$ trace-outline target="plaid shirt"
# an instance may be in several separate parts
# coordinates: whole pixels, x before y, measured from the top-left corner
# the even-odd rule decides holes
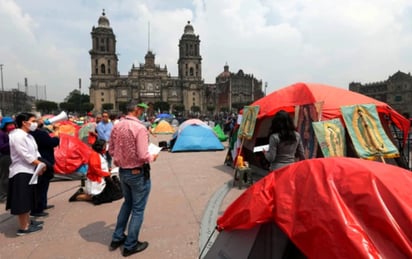
[[[121,168],[130,169],[140,167],[147,162],[151,162],[153,158],[148,152],[149,134],[146,128],[141,124],[137,118],[128,115],[115,124],[111,132],[109,149],[108,150],[113,159],[115,165]]]

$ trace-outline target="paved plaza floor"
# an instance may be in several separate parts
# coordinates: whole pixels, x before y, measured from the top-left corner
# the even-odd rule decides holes
[[[149,241],[149,247],[142,252],[131,256],[131,258],[139,258],[162,259],[166,258],[183,259],[199,258],[199,252],[214,226],[216,218],[240,194],[244,191],[233,187],[230,183],[233,177],[233,168],[224,165],[224,160],[227,152],[227,143],[224,143],[226,149],[222,151],[194,152],[171,153],[167,151],[161,151],[160,156],[152,165],[152,187],[139,240]],[[49,204],[54,204],[55,208],[49,210],[50,215],[43,219],[45,223],[43,230],[26,236],[15,236],[18,228],[17,219],[5,210],[5,205],[0,203],[0,258],[123,258],[120,249],[109,251],[108,247],[122,200],[96,206],[87,202],[68,202],[69,197],[77,190],[80,185],[79,179],[69,181],[56,181],[51,183],[49,193]],[[151,139],[155,144],[163,140],[170,140],[171,135],[162,135]]]

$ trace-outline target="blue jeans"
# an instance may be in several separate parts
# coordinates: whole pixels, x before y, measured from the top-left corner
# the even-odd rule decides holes
[[[123,194],[124,196],[124,201],[119,212],[115,229],[112,238],[113,241],[118,241],[124,238],[124,233],[130,217],[127,238],[124,244],[124,248],[131,250],[133,248],[137,245],[138,237],[144,216],[144,212],[147,202],[151,187],[150,179],[144,179],[144,175],[143,171],[138,174],[132,174],[132,170],[128,169],[119,169],[119,176]]]

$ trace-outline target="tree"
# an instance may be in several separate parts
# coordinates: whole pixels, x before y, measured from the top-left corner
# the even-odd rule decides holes
[[[68,96],[64,99],[66,101],[62,103],[60,103],[60,108],[69,112],[77,112],[78,114],[85,113],[91,111],[94,107],[94,105],[90,103],[90,96],[85,94],[81,94],[80,90],[74,89],[76,90],[71,91]]]
[[[215,110],[215,106],[211,105],[208,105],[207,107],[207,111],[212,112]]]
[[[199,106],[192,106],[191,109],[192,112],[200,112],[200,110],[201,110]]]
[[[178,104],[174,104],[173,107],[176,112],[182,112],[186,109],[185,108],[184,104],[180,104],[180,103]]]
[[[43,100],[37,100],[35,104],[37,110],[44,114],[50,114],[55,112],[58,108],[58,104],[55,102]]]
[[[108,111],[113,109],[114,105],[111,103],[103,103],[102,105],[102,109]]]
[[[68,113],[76,111],[75,110],[75,104],[73,103],[63,102],[59,104],[60,109],[63,110],[67,111]]]
[[[119,108],[118,106],[119,112],[120,110],[123,114],[127,114],[127,108],[128,102],[118,102]]]
[[[160,101],[159,102],[155,102],[154,104],[154,108],[156,111],[159,110],[162,112],[167,111],[169,111],[170,107],[170,104],[166,102]]]

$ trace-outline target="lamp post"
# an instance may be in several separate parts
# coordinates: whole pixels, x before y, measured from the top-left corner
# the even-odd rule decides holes
[[[3,64],[0,64],[0,70],[1,78],[1,82],[2,98],[1,105],[0,109],[1,107],[1,111],[3,114],[4,110],[4,105],[5,101],[4,94],[4,90],[3,75]]]
[[[267,82],[265,82],[265,87],[264,85],[265,89],[265,93],[264,91],[265,95],[266,96]]]

